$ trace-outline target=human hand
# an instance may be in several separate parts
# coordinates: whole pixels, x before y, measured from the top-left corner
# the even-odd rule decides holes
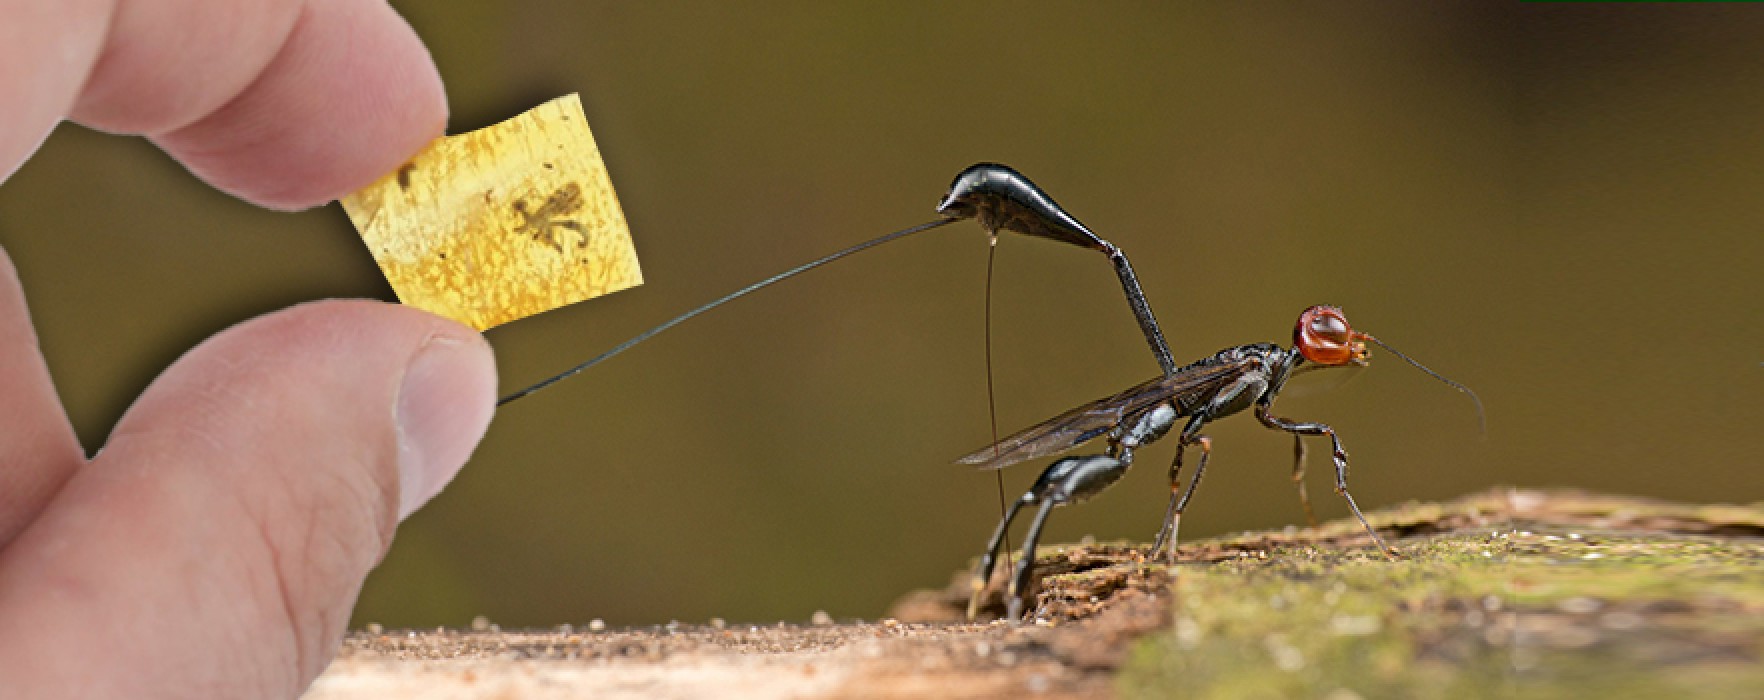
[[[11,261],[0,251],[0,621],[0,688],[7,697],[283,697],[300,693],[331,659],[365,574],[387,550],[395,523],[435,495],[470,455],[492,415],[496,380],[490,350],[481,336],[460,325],[407,307],[366,301],[314,302],[245,322],[206,340],[172,365],[133,403],[96,456],[86,460],[51,384]],[[358,188],[393,168],[445,129],[445,101],[434,65],[406,23],[378,0],[4,0],[0,7],[0,176],[9,176],[63,117],[108,131],[144,134],[208,183],[250,201],[277,209],[313,206]]]

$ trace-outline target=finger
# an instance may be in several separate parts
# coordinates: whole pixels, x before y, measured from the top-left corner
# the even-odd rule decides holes
[[[24,696],[290,696],[312,680],[333,654],[363,578],[383,553],[397,518],[437,492],[473,449],[493,411],[495,374],[487,343],[464,327],[408,308],[369,302],[321,302],[273,314],[223,332],[188,353],[158,378],[127,412],[103,451],[65,487],[41,518],[0,555],[0,615],[10,636],[0,636],[0,679]],[[87,642],[93,629],[107,629],[103,675],[91,673]]]
[[[111,1],[104,0],[19,0],[5,5],[5,20],[0,25],[0,72],[0,100],[6,107],[0,110],[0,180],[7,179],[69,111],[102,45]]]
[[[15,268],[4,250],[0,248],[0,548],[4,548],[29,521],[33,520],[70,475],[84,462],[84,456],[57,395],[38,345]]]
[[[445,129],[446,102],[434,63],[409,26],[386,3],[374,0],[23,0],[24,7],[0,27],[0,65],[31,65],[32,71],[0,71],[0,96],[10,107],[0,111],[0,175],[9,174],[64,115],[107,131],[145,134],[215,187],[259,204],[281,208],[311,207],[352,191],[391,170]]]
[[[429,55],[408,25],[389,6],[375,0],[310,0],[279,51],[253,83],[228,104],[186,127],[154,136],[154,141],[215,187],[265,206],[293,209],[321,204],[360,188],[392,170],[445,130],[446,108],[440,78]]]

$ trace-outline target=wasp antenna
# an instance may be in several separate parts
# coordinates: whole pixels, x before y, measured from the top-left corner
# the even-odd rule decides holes
[[[1479,433],[1485,438],[1487,433],[1485,412],[1483,405],[1478,395],[1471,389],[1438,373],[1384,342],[1369,334],[1361,333],[1356,333],[1356,335],[1372,342],[1425,373],[1467,395],[1474,403],[1479,421]]]
[[[780,281],[867,249],[960,220],[953,218],[944,218],[891,233],[847,248],[772,276],[693,309],[636,336],[595,357],[541,381],[499,399],[496,406],[502,406],[548,387],[602,362],[656,335],[707,311]]]

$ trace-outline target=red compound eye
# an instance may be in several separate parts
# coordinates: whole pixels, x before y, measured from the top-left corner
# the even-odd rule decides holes
[[[1294,330],[1293,342],[1307,360],[1325,365],[1345,365],[1356,358],[1354,333],[1341,311],[1336,306],[1312,306],[1302,313]]]

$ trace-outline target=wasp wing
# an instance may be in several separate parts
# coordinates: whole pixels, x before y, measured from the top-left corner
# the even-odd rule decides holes
[[[960,458],[956,462],[988,469],[997,469],[1024,461],[1062,452],[1106,434],[1159,404],[1174,398],[1178,399],[1179,415],[1188,415],[1197,398],[1241,374],[1254,360],[1246,359],[1188,368],[1171,377],[1157,377],[1114,395],[1079,406]]]

